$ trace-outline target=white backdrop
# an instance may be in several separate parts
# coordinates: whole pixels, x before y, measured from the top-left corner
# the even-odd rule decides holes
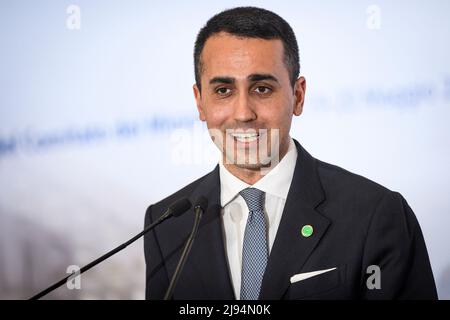
[[[450,26],[448,1],[226,1],[169,2],[165,1],[73,1],[1,1],[0,7],[0,298],[27,298],[64,275],[68,265],[83,265],[142,230],[146,206],[159,200],[212,169],[216,162],[216,153],[197,117],[192,91],[194,79],[192,52],[196,33],[212,15],[224,9],[240,5],[257,5],[277,12],[291,24],[298,37],[301,60],[301,73],[308,79],[304,114],[294,121],[292,133],[315,157],[363,175],[403,194],[417,215],[427,243],[440,297],[450,299],[450,255],[447,245],[450,240],[450,201],[448,195],[450,184],[449,112],[450,100]],[[144,297],[145,265],[141,240],[107,262],[82,275],[81,290],[58,289],[50,298],[140,299]]]

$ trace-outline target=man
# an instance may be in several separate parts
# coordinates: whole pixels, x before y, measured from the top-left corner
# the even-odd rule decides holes
[[[154,221],[176,200],[186,196],[193,202],[200,196],[205,196],[209,202],[190,253],[173,294],[173,299],[437,299],[437,293],[422,233],[414,214],[402,196],[362,177],[313,158],[303,147],[289,136],[292,117],[302,114],[306,85],[305,79],[299,76],[299,55],[295,35],[286,21],[270,11],[251,7],[240,7],[222,12],[210,19],[198,34],[194,52],[196,82],[194,92],[200,119],[206,122],[215,143],[223,152],[219,165],[210,173],[149,208],[146,214],[146,226]],[[194,214],[187,213],[179,217],[167,220],[145,236],[144,243],[147,268],[146,298],[152,299],[163,298],[193,224]]]

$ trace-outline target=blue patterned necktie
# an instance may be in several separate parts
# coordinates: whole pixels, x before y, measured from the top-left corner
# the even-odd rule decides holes
[[[262,281],[268,258],[267,231],[264,213],[264,192],[255,188],[246,188],[239,193],[244,198],[249,210],[249,214],[245,230],[242,255],[242,266],[241,283],[240,300],[257,300],[260,292]]]

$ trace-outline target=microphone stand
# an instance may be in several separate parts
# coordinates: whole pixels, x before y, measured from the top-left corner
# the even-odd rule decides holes
[[[67,282],[70,277],[78,276],[79,275],[95,266],[111,256],[125,248],[129,245],[134,242],[156,226],[162,222],[170,217],[174,216],[178,216],[186,211],[191,207],[191,203],[187,199],[183,198],[175,203],[156,221],[148,226],[141,232],[126,242],[122,244],[93,261],[80,269],[80,271],[73,273],[65,277],[59,281],[29,299],[30,300],[37,300],[54,290],[62,285]]]
[[[182,269],[183,268],[191,249],[193,242],[198,230],[199,224],[205,208],[207,207],[207,199],[201,196],[197,201],[194,207],[195,215],[195,219],[193,227],[189,237],[185,245],[182,253],[179,260],[176,268],[172,277],[168,288],[164,297],[164,300],[168,300],[171,299],[177,282]]]

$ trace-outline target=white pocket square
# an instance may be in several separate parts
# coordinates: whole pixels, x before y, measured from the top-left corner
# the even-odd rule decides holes
[[[336,267],[328,269],[315,271],[304,273],[295,274],[295,275],[290,278],[290,280],[291,284],[316,276],[324,273],[332,271],[338,268],[336,268]]]

